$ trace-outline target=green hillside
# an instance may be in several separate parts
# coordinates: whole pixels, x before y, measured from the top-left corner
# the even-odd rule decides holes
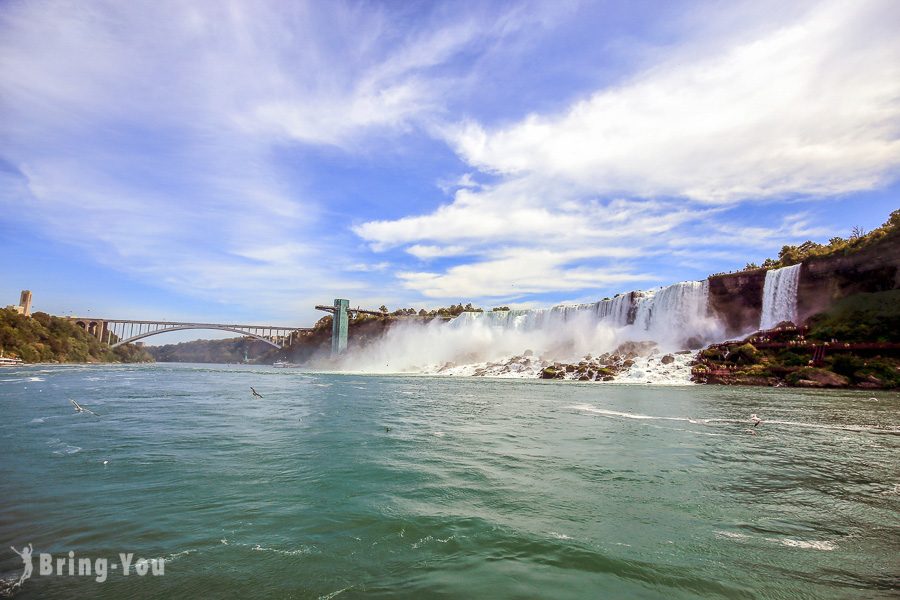
[[[0,348],[6,357],[16,357],[28,362],[50,362],[73,363],[96,362],[152,362],[153,358],[140,347],[129,344],[114,349],[90,335],[70,321],[41,312],[34,313],[30,318],[19,314],[14,309],[0,309]]]

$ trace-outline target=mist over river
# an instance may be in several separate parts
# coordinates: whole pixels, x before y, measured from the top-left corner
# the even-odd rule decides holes
[[[267,367],[158,364],[153,365],[31,366],[0,370],[0,580],[14,598],[216,597],[221,598],[539,598],[896,598],[900,572],[900,394],[839,391],[701,386],[605,385],[514,379],[312,373]],[[93,576],[39,575],[37,555],[68,556],[116,559],[119,553],[166,561],[164,575],[126,576],[112,570],[101,584]],[[11,549],[34,547],[35,573],[17,587],[24,563]],[[70,398],[98,414],[75,413]],[[748,419],[752,412],[764,419],[755,429]]]

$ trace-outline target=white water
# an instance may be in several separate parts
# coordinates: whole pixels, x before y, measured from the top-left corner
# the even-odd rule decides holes
[[[449,322],[433,322],[429,324],[402,323],[389,329],[383,337],[361,349],[351,349],[341,362],[341,367],[348,370],[372,372],[410,372],[470,375],[475,373],[511,377],[535,377],[547,363],[577,361],[589,354],[594,356],[613,351],[624,342],[654,341],[662,353],[697,347],[722,338],[722,326],[708,315],[708,282],[683,282],[655,290],[630,293],[588,304],[561,306],[545,309],[484,312],[466,312]],[[634,373],[623,374],[622,380],[688,382],[689,367],[686,360],[664,366],[658,361],[639,360],[634,364]],[[521,356],[529,349],[534,355],[527,361],[520,361],[508,368],[507,361],[513,356]]]
[[[760,329],[764,330],[774,328],[779,322],[788,321],[797,324],[797,292],[801,265],[799,264],[766,272],[763,295]]]

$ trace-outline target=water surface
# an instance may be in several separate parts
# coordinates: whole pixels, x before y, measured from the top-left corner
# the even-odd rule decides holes
[[[13,594],[16,598],[231,597],[588,598],[896,598],[900,567],[900,396],[882,391],[874,394],[702,386],[664,387],[459,378],[321,375],[272,368],[159,364],[146,366],[39,366],[0,370],[0,548],[0,578],[17,579],[23,562],[7,548],[32,543],[36,553],[115,558],[121,552],[166,560],[164,577],[125,577],[111,571],[105,584],[88,577],[34,576]],[[746,419],[752,411],[767,420],[752,433]],[[101,415],[74,414],[70,397]],[[250,385],[265,397],[253,400]]]

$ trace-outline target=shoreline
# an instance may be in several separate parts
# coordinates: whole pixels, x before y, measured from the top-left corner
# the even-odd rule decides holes
[[[702,386],[717,386],[754,389],[767,388],[775,390],[787,388],[806,391],[843,391],[861,394],[879,391],[900,394],[900,389],[893,387],[876,387],[852,385],[793,385],[781,378],[763,378],[737,374],[731,375],[727,379],[717,378],[704,381],[691,380],[673,381],[642,381],[634,379],[619,379],[611,381],[581,381],[577,379],[544,379],[540,375],[502,376],[487,374],[481,375],[432,372],[423,372],[343,370],[325,370],[301,368],[283,369],[274,368],[269,364],[159,362],[125,363],[102,362],[78,363],[24,363],[17,368],[54,367],[72,368],[83,367],[92,367],[159,366],[180,365],[204,368],[232,367],[260,368],[275,374],[294,374],[303,377],[326,375],[366,377],[402,377],[426,379],[448,379],[499,382],[524,382],[546,384],[556,383],[577,384],[581,386],[610,384],[616,387],[633,386],[641,387],[648,386],[654,387],[679,388]]]

